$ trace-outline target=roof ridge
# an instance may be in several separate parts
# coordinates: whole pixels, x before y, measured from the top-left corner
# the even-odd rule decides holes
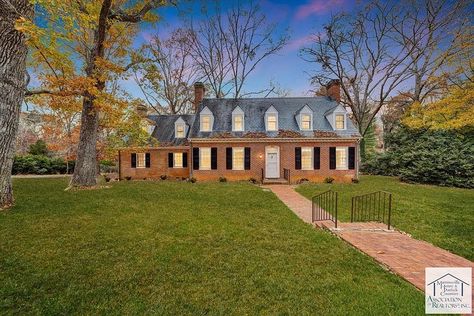
[[[293,96],[291,97],[264,97],[244,98],[203,98],[203,100],[233,100],[237,101],[244,100],[262,100],[277,99],[281,100],[288,99],[312,99],[329,98],[325,96]]]

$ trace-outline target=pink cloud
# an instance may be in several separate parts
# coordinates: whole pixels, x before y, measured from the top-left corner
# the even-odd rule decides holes
[[[299,7],[296,13],[296,18],[301,20],[306,18],[311,15],[319,15],[324,14],[330,11],[335,8],[341,7],[345,2],[345,0],[310,0],[309,2]]]
[[[291,40],[288,43],[285,47],[284,50],[290,51],[297,50],[308,44],[314,40],[314,35],[309,35]]]

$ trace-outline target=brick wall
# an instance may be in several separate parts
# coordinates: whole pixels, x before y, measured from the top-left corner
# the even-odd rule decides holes
[[[271,145],[280,147],[280,177],[283,178],[283,168],[290,169],[291,175],[291,182],[295,183],[299,180],[304,178],[316,182],[321,182],[327,177],[331,176],[338,182],[350,182],[352,178],[356,178],[356,169],[352,170],[333,170],[329,169],[329,147],[346,146],[358,146],[356,142],[339,142],[335,143],[319,142],[284,142],[269,144],[271,143],[238,143],[229,142],[227,143],[194,143],[193,147],[217,147],[217,170],[193,170],[193,175],[198,181],[217,180],[220,176],[225,177],[229,180],[247,180],[252,177],[260,182],[262,175],[262,168],[265,169],[265,147]],[[320,169],[316,170],[295,170],[295,147],[321,147],[320,162]],[[251,147],[251,169],[239,171],[226,169],[226,147]]]
[[[162,174],[172,178],[180,177],[189,177],[190,168],[189,168],[191,160],[190,159],[189,148],[183,147],[178,147],[174,148],[167,148],[129,149],[120,151],[120,178],[124,179],[129,176],[133,179],[159,179]],[[168,153],[175,152],[181,153],[188,152],[188,168],[168,168]],[[150,168],[131,168],[131,153],[150,153]]]
[[[314,182],[322,182],[327,177],[334,177],[336,182],[350,182],[352,178],[356,178],[357,162],[355,170],[333,170],[329,169],[329,147],[358,146],[357,142],[336,142],[332,143],[324,142],[289,142],[269,143],[262,143],[256,142],[250,143],[234,142],[220,143],[222,142],[194,143],[193,147],[217,147],[217,170],[192,170],[192,153],[189,147],[175,147],[121,150],[120,155],[121,180],[128,176],[134,179],[158,179],[162,174],[172,178],[181,177],[185,178],[190,177],[190,172],[199,181],[214,181],[219,179],[219,177],[224,177],[230,181],[255,179],[260,182],[262,175],[262,168],[265,169],[265,146],[278,146],[280,151],[280,177],[283,178],[284,168],[290,169],[291,175],[291,182],[295,183],[301,179],[307,179]],[[295,170],[295,147],[320,147],[320,169],[316,170]],[[251,161],[250,170],[226,170],[226,147],[251,147]],[[168,168],[168,152],[188,152],[188,168]],[[131,153],[139,153],[141,152],[150,152],[150,168],[131,168]]]

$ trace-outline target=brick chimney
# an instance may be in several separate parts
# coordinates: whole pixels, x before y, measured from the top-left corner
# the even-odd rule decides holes
[[[205,87],[203,83],[201,82],[196,82],[194,85],[194,111],[196,114],[199,105],[203,99],[205,94]]]
[[[338,79],[333,79],[326,84],[326,92],[327,96],[338,102],[340,102],[341,101],[340,82]]]

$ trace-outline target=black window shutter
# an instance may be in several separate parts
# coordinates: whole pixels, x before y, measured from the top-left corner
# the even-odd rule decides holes
[[[336,169],[336,147],[330,147],[329,150],[329,165],[330,169]]]
[[[313,166],[315,170],[320,169],[320,147],[314,147],[314,156],[313,158],[314,166]]]
[[[231,170],[232,168],[233,155],[232,152],[232,147],[227,147],[226,150],[226,168],[227,170]]]
[[[351,169],[355,169],[355,147],[349,147],[348,150],[349,157],[348,158],[348,168]]]
[[[173,153],[169,152],[171,153],[168,153],[168,166],[169,168],[173,168],[174,163],[173,158]]]
[[[297,170],[301,170],[302,166],[301,157],[301,147],[296,147],[295,150],[295,169]]]
[[[136,153],[132,153],[131,156],[131,168],[136,168]]]
[[[145,163],[146,168],[150,168],[151,164],[151,160],[150,153],[146,153],[145,156]]]
[[[193,148],[192,159],[193,157],[193,169],[195,170],[199,170],[199,148]]]
[[[217,169],[217,149],[216,147],[212,147],[211,150],[211,169],[213,170]]]
[[[250,170],[251,164],[251,148],[249,147],[245,147],[244,151],[245,153],[244,166],[246,167],[243,169],[247,170]]]
[[[189,153],[185,152],[183,154],[183,166],[184,168],[188,167],[188,154]]]

